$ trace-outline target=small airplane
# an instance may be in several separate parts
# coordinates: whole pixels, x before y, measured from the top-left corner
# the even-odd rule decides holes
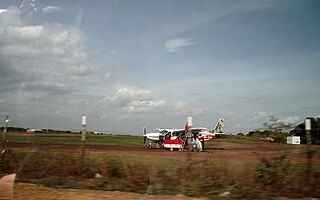
[[[152,149],[152,143],[156,143],[158,149],[162,144],[165,148],[169,148],[172,152],[174,148],[175,149],[183,150],[186,145],[188,138],[191,138],[191,142],[193,150],[203,151],[205,141],[221,138],[225,134],[223,133],[224,123],[224,119],[220,118],[217,123],[214,129],[210,131],[206,128],[201,127],[197,128],[191,128],[192,136],[186,136],[189,130],[188,123],[186,125],[184,129],[157,129],[158,132],[152,133],[147,133],[146,129],[147,128],[143,127],[144,139],[144,144],[148,139],[149,143],[148,149]]]

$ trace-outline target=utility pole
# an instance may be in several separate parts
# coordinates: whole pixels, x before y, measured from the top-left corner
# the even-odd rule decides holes
[[[82,117],[82,121],[81,126],[82,124],[81,135],[81,142],[82,140],[81,149],[82,153],[81,154],[81,169],[84,165],[84,161],[85,151],[85,142],[86,138],[87,126],[87,119],[86,115],[83,115]]]
[[[305,119],[305,128],[306,132],[307,146],[307,161],[306,178],[306,182],[308,186],[307,185],[309,191],[310,188],[310,182],[311,174],[312,158],[311,143],[312,145],[311,130],[311,119]]]

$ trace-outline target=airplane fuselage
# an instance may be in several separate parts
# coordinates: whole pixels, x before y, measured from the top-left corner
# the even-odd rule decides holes
[[[149,141],[155,142],[159,142],[160,140],[160,133],[147,133],[146,136]]]

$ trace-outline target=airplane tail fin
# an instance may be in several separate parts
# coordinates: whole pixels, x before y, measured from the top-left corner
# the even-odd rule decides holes
[[[220,118],[217,123],[213,131],[215,133],[223,133],[224,131],[224,119],[222,118]]]

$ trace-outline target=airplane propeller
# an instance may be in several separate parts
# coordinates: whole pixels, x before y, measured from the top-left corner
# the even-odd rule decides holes
[[[143,129],[144,137],[144,144],[145,144],[147,136],[146,138],[146,127],[144,125]]]

